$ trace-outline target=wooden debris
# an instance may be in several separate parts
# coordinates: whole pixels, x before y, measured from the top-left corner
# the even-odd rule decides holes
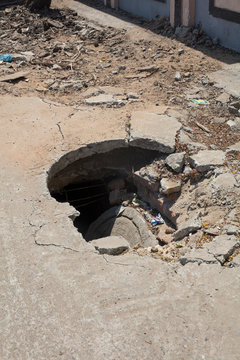
[[[196,122],[196,124],[199,128],[208,133],[210,133],[210,130],[198,122]]]

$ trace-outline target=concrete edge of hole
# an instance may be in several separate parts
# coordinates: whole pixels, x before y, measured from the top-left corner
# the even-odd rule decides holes
[[[68,152],[55,161],[53,165],[49,168],[47,176],[47,187],[49,192],[51,192],[51,182],[55,175],[66,167],[70,164],[76,161],[93,155],[97,153],[104,153],[115,149],[128,147],[128,144],[124,138],[120,139],[112,139],[99,142],[90,143],[80,147],[78,149]]]

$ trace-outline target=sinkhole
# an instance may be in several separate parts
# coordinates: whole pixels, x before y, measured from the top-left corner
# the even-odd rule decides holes
[[[158,242],[149,222],[148,212],[151,211],[152,215],[156,214],[163,208],[158,204],[159,184],[159,177],[166,155],[154,150],[130,146],[123,141],[119,146],[119,141],[108,141],[100,143],[91,144],[66,154],[49,169],[47,184],[51,195],[59,202],[67,202],[77,210],[79,214],[73,221],[74,225],[82,235],[86,241],[113,236],[121,236],[128,241],[131,247],[140,244],[144,246],[156,246]],[[167,211],[161,213],[165,221],[173,225],[172,220]]]

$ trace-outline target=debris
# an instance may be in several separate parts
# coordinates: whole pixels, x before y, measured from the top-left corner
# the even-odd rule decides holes
[[[198,122],[196,122],[196,125],[202,130],[208,133],[210,133],[210,131],[204,126]]]
[[[12,56],[9,54],[2,54],[4,55],[0,55],[0,61],[7,62],[11,62],[12,60]]]
[[[182,80],[181,79],[181,76],[180,72],[176,72],[175,76],[175,80],[178,81]]]
[[[166,158],[165,163],[174,171],[178,173],[181,172],[185,161],[185,152],[180,152],[182,153],[177,153],[171,154]]]
[[[137,71],[142,72],[148,72],[152,73],[158,71],[159,69],[159,67],[153,66],[148,66],[150,67],[138,68]]]
[[[28,76],[30,72],[28,71],[29,72],[19,71],[21,72],[16,72],[12,74],[1,77],[0,78],[0,82],[8,82],[19,80],[23,78],[26,78]]]
[[[160,182],[161,187],[162,191],[163,194],[168,195],[182,191],[181,190],[181,181],[179,180],[174,180],[166,178],[162,178]]]
[[[203,105],[209,105],[210,104],[207,100],[201,99],[192,99],[192,102],[196,103],[194,104]]]
[[[162,217],[160,213],[155,217],[154,217],[152,221],[151,220],[151,225],[154,226],[162,224],[166,223],[165,222]]]
[[[110,236],[106,237],[91,241],[90,244],[91,244],[98,250],[100,254],[117,255],[119,255],[130,248],[128,241],[121,236]]]

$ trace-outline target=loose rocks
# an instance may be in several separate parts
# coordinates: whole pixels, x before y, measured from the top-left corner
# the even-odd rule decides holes
[[[130,248],[128,241],[121,236],[111,236],[107,237],[91,241],[90,243],[98,250],[100,254],[117,255],[118,255],[127,250]]]
[[[183,153],[178,153],[172,154],[167,157],[165,161],[168,166],[173,170],[178,173],[182,171],[185,159],[185,152],[181,152]]]
[[[225,154],[223,151],[217,150],[203,150],[205,151],[201,151],[197,154],[189,157],[189,161],[190,165],[200,172],[205,172],[216,166],[223,166],[224,164],[225,158]]]

